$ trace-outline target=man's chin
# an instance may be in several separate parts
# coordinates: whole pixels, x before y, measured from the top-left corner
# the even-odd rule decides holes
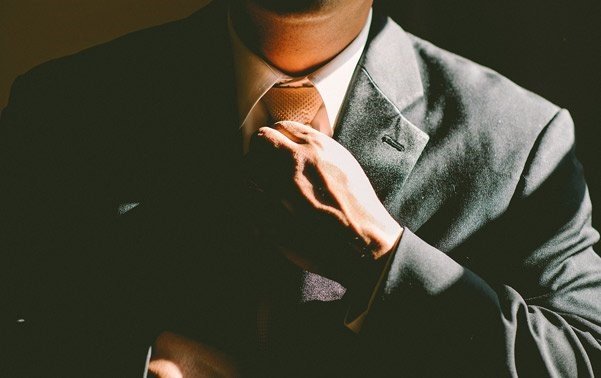
[[[251,0],[249,1],[264,9],[281,14],[302,14],[318,12],[329,7],[334,3],[338,2],[338,0]]]

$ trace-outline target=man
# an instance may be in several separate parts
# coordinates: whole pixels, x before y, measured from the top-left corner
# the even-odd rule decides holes
[[[291,1],[250,0],[213,3],[185,20],[146,30],[41,66],[16,80],[0,127],[2,191],[3,295],[3,326],[7,348],[18,356],[5,366],[17,376],[140,376],[147,370],[159,376],[392,376],[593,376],[601,365],[601,261],[591,247],[599,238],[590,225],[591,207],[580,164],[575,160],[573,127],[568,113],[490,71],[411,36],[377,11],[369,0]]]

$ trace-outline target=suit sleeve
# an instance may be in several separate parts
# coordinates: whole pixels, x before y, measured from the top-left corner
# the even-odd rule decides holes
[[[601,374],[601,259],[591,248],[599,236],[591,226],[591,205],[581,167],[575,157],[573,124],[567,111],[560,111],[542,131],[533,147],[514,196],[502,219],[491,221],[481,233],[488,235],[475,244],[466,240],[467,258],[460,257],[451,251],[443,252],[420,238],[418,234],[406,229],[399,244],[377,304],[373,309],[367,324],[375,348],[384,348],[381,363],[396,364],[421,376],[592,376]]]

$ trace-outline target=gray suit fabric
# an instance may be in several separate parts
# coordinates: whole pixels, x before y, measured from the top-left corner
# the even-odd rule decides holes
[[[139,32],[38,67],[17,79],[0,122],[0,235],[2,263],[2,349],[14,353],[5,364],[14,376],[140,376],[147,348],[159,331],[167,329],[213,344],[236,357],[248,375],[273,376],[593,376],[601,372],[601,258],[591,249],[599,235],[591,227],[591,206],[582,169],[575,156],[573,126],[568,112],[521,88],[496,73],[406,33],[391,20],[375,12],[368,45],[353,78],[334,137],[360,162],[383,204],[405,229],[391,266],[362,332],[355,336],[341,325],[349,305],[354,305],[352,289],[340,301],[299,300],[303,273],[270,251],[247,230],[253,215],[240,184],[240,137],[236,125],[233,76],[223,3],[215,2],[189,18]],[[256,350],[256,300],[267,291],[279,305],[269,352]]]

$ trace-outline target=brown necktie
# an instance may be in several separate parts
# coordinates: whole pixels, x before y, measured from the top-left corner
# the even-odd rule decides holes
[[[262,98],[265,104],[273,122],[277,122],[286,120],[298,122],[309,125],[313,120],[323,101],[317,89],[313,86],[289,87],[273,86]]]
[[[312,122],[323,102],[322,98],[316,88],[312,86],[292,87],[283,87],[273,86],[262,98],[273,123],[286,120],[299,122],[308,125]],[[299,302],[324,301],[339,300],[347,290],[338,283],[310,272],[302,271],[297,293],[289,293],[295,296]],[[259,349],[262,353],[267,353],[273,347],[271,339],[270,325],[273,320],[273,306],[278,306],[268,298],[264,298],[259,304],[257,311],[257,326]]]

